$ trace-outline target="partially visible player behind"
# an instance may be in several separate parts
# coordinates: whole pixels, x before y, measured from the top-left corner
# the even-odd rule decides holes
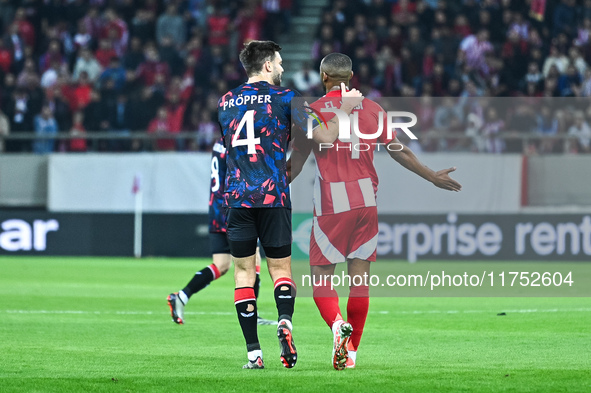
[[[167,299],[173,321],[178,324],[184,324],[184,309],[192,295],[207,287],[211,282],[221,277],[229,270],[231,263],[231,255],[226,233],[227,224],[224,204],[224,184],[226,173],[226,150],[223,144],[223,140],[221,137],[213,146],[211,165],[211,175],[209,209],[209,237],[213,263],[196,273],[186,286],[182,290],[170,294]],[[257,299],[260,286],[260,270],[261,258],[257,251],[256,268],[256,276],[254,289]],[[275,325],[275,322],[258,317],[257,321],[259,325]]]
[[[235,265],[235,305],[239,322],[246,342],[248,362],[244,367],[251,369],[264,368],[263,357],[258,337],[256,320],[257,304],[253,286],[255,282],[255,254],[258,237],[266,255],[268,269],[274,284],[274,294],[279,320],[277,332],[281,350],[280,359],[285,367],[290,368],[296,364],[297,353],[292,336],[292,321],[296,292],[291,270],[291,204],[286,159],[287,150],[291,135],[291,125],[298,113],[292,113],[291,102],[299,93],[280,86],[283,69],[280,53],[281,47],[272,41],[250,41],[242,50],[239,57],[248,77],[247,82],[225,94],[218,102],[218,116],[228,153],[227,160],[226,200],[228,208],[228,238],[231,252]],[[301,125],[305,122],[305,114],[301,112],[298,121]]]
[[[362,281],[357,281],[363,285],[355,285],[356,280],[352,279],[347,306],[347,321],[342,316],[337,292],[330,285],[331,280],[316,280],[333,276],[337,263],[347,262],[347,269],[349,277],[369,275],[370,263],[376,260],[378,225],[376,197],[378,182],[377,174],[373,162],[373,150],[361,151],[351,145],[359,140],[351,129],[351,138],[340,140],[337,117],[328,112],[324,112],[328,127],[320,126],[313,129],[313,144],[308,143],[300,144],[295,138],[295,147],[290,161],[292,179],[296,177],[311,149],[314,153],[317,167],[314,191],[314,213],[310,247],[311,272],[314,279],[313,297],[322,317],[333,331],[333,367],[338,370],[355,367],[356,357],[369,308],[369,287]],[[346,88],[353,74],[351,58],[343,54],[331,53],[322,60],[320,70],[327,94],[309,106],[320,113],[322,108],[339,108],[347,114],[356,112],[361,133],[366,135],[373,134],[379,129],[380,113],[386,113],[378,104],[362,96],[360,92]],[[452,191],[459,191],[462,186],[448,176],[455,168],[435,172],[422,164],[407,146],[400,150],[401,145],[395,134],[388,140],[387,132],[376,137],[364,138],[363,142],[368,144],[377,143],[388,145],[390,154],[398,163],[441,188]]]

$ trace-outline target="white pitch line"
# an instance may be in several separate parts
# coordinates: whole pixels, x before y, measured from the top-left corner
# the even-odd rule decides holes
[[[569,312],[591,312],[591,308],[574,308],[570,309],[528,309],[500,310],[426,310],[404,311],[379,311],[376,313],[383,314],[403,314],[407,315],[412,314],[457,314],[480,313],[497,313],[501,312],[508,313],[546,313]]]
[[[157,315],[170,314],[165,312],[141,311],[91,311],[69,310],[0,310],[0,311],[9,314],[76,314],[99,315]],[[232,312],[185,312],[184,315],[236,315]]]
[[[424,314],[462,314],[485,313],[497,313],[501,312],[508,313],[547,313],[570,312],[591,312],[591,308],[574,308],[560,309],[554,308],[552,309],[533,309],[495,310],[435,310],[387,311],[370,311],[370,313],[377,314],[419,315]],[[170,313],[164,312],[142,311],[93,311],[71,310],[0,310],[0,313],[13,314],[63,314],[86,315],[164,315]],[[187,311],[184,315],[235,315],[235,312],[209,312]],[[270,312],[262,314],[272,314]]]

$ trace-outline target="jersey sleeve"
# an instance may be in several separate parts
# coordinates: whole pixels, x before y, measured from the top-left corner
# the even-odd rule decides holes
[[[306,139],[307,132],[309,125],[308,126],[309,119],[312,121],[311,126],[311,130],[319,125],[319,123],[311,114],[313,112],[305,99],[301,95],[298,91],[292,90],[291,93],[292,95],[290,113],[293,131],[292,134],[292,138],[296,139],[302,136]]]

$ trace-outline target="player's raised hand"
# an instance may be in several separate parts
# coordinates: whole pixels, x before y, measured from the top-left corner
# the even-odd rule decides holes
[[[348,91],[347,90],[345,84],[341,81],[341,95],[343,99],[342,101],[344,106],[348,109],[352,110],[354,108],[362,102],[364,98],[361,92],[354,88]]]
[[[456,166],[451,168],[442,170],[436,172],[433,182],[434,185],[440,188],[451,191],[456,191],[456,192],[460,191],[462,187],[461,184],[456,181],[449,176],[449,172],[450,173],[456,170]]]

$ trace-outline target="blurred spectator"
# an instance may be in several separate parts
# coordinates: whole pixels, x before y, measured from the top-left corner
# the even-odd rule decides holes
[[[236,18],[233,23],[238,32],[238,43],[244,43],[253,40],[260,40],[264,37],[262,32],[266,16],[261,4],[253,0],[249,0],[248,5],[240,9]],[[224,20],[222,18],[218,29],[222,29]]]
[[[575,0],[561,0],[561,2],[555,7],[553,17],[553,36],[556,36],[560,33],[566,33],[567,35],[574,36],[576,24],[576,5]]]
[[[100,75],[102,71],[102,67],[97,60],[92,54],[91,50],[86,47],[80,49],[80,54],[76,61],[74,68],[73,75],[73,80],[76,81],[79,79],[81,73],[85,72],[90,81],[95,82]]]
[[[91,94],[93,90],[92,84],[90,80],[86,71],[82,71],[79,76],[77,83],[67,89],[67,96],[69,97],[70,107],[72,111],[76,111],[84,109],[91,101]]]
[[[98,7],[93,5],[88,10],[88,11],[83,18],[82,21],[86,27],[85,30],[91,37],[98,38],[102,25],[102,21],[100,16]]]
[[[182,17],[177,12],[177,6],[173,3],[169,3],[165,13],[158,18],[156,28],[156,37],[159,44],[163,45],[164,38],[168,38],[176,48],[181,48],[186,41],[187,35],[185,23]]]
[[[14,7],[13,1],[6,0],[2,0],[0,3],[0,23],[1,21],[0,27],[5,28],[11,24],[14,19],[15,8]]]
[[[171,75],[177,75],[181,74],[183,66],[183,61],[175,47],[173,46],[173,42],[169,36],[165,36],[162,40],[161,45],[159,49],[159,55],[162,61],[168,64],[170,71]]]
[[[568,52],[569,54],[569,58],[570,64],[574,65],[576,67],[577,73],[581,76],[585,75],[585,72],[588,66],[585,60],[581,54],[578,48],[574,47],[571,47]]]
[[[99,46],[95,53],[96,59],[102,68],[107,67],[112,57],[118,57],[117,51],[113,48],[112,41],[108,39],[101,39],[99,42]]]
[[[126,81],[126,70],[122,66],[119,57],[112,57],[108,65],[100,76],[98,80],[99,86],[103,86],[108,80],[112,80],[114,82],[114,86],[115,90],[120,91],[124,88]]]
[[[228,31],[230,27],[230,19],[226,12],[219,5],[214,8],[214,12],[208,18],[209,45],[214,46],[224,46],[228,45],[229,41],[228,35]]]
[[[29,96],[25,89],[17,88],[14,92],[10,100],[6,106],[7,110],[6,114],[10,120],[10,128],[12,133],[27,132],[33,129],[33,117],[31,109],[32,104]],[[30,151],[31,141],[19,140],[14,140],[6,142],[6,150],[12,152],[25,152]]]
[[[504,62],[504,66],[510,68],[514,76],[517,80],[521,80],[527,72],[527,63],[529,56],[529,49],[526,41],[517,29],[513,29],[509,33],[508,39],[503,46],[501,56]]]
[[[76,34],[74,36],[73,41],[75,50],[80,50],[80,48],[89,47],[92,42],[92,37],[88,30],[87,26],[83,20],[78,21],[78,26]]]
[[[407,0],[399,0],[392,8],[392,16],[393,22],[401,26],[407,26],[416,22],[417,19],[416,14],[416,4]]]
[[[129,106],[131,121],[131,128],[134,132],[147,130],[150,122],[157,111],[164,103],[164,99],[163,95],[149,87],[143,87],[140,93],[130,99]],[[136,148],[141,149],[141,143],[135,141]]]
[[[199,121],[197,130],[196,141],[199,151],[209,151],[214,142],[217,138],[217,136],[220,132],[219,127],[216,123],[212,121],[211,114],[204,108],[199,114]]]
[[[39,63],[39,71],[42,73],[52,66],[50,65],[57,63],[60,67],[62,64],[66,64],[66,58],[62,55],[60,42],[56,40],[52,40],[49,44],[48,50],[41,57]]]
[[[20,35],[23,38],[25,45],[35,47],[35,30],[32,24],[27,20],[25,8],[21,7],[16,10],[14,18],[14,22],[18,27],[18,31]]]
[[[40,78],[35,68],[35,64],[32,59],[28,59],[25,63],[23,71],[18,75],[16,83],[17,87],[30,90],[35,88],[40,85]]]
[[[462,123],[462,115],[460,110],[455,104],[453,99],[449,98],[444,98],[442,104],[436,110],[434,116],[434,127],[439,130],[444,131],[459,127]]]
[[[505,122],[499,118],[497,110],[493,107],[488,107],[485,113],[485,123],[482,129],[482,134],[485,138],[485,151],[491,153],[502,153],[505,149],[505,141],[498,135],[504,130]]]
[[[101,101],[101,96],[99,92],[95,90],[91,90],[90,102],[85,106],[83,111],[84,117],[83,123],[84,127],[87,132],[102,132],[107,131],[109,126],[107,118],[107,111],[104,104]],[[93,150],[104,149],[105,145],[104,141],[94,140],[90,141]]]
[[[5,142],[3,138],[4,137],[10,135],[10,123],[7,116],[4,113],[0,108],[0,153],[5,151]]]
[[[67,101],[65,100],[63,96],[60,88],[55,87],[47,90],[46,93],[45,103],[50,109],[57,123],[59,129],[64,130],[69,129],[72,121],[72,117],[70,108]]]
[[[11,69],[12,61],[12,55],[11,51],[5,44],[4,40],[0,40],[0,71],[4,73],[9,73]]]
[[[157,115],[150,123],[148,127],[148,133],[153,134],[160,135],[164,135],[169,133],[169,129],[168,112],[165,107],[160,107],[157,112]],[[154,150],[163,151],[170,151],[175,149],[175,139],[157,139],[153,144]]]
[[[112,56],[107,57],[109,58],[115,56],[122,56],[127,48],[129,34],[127,24],[124,20],[120,18],[114,9],[108,8],[104,13],[105,22],[102,26],[100,33],[100,40],[107,40],[110,42],[110,46],[116,53]],[[99,60],[105,67],[107,63],[102,63],[100,59]]]
[[[132,37],[131,40],[129,49],[123,58],[123,64],[126,70],[131,70],[135,71],[144,60],[144,55],[142,47],[142,41],[137,37]]]
[[[145,53],[145,61],[138,66],[136,73],[136,78],[140,80],[144,85],[151,86],[156,82],[156,77],[158,74],[163,75],[166,80],[170,77],[170,69],[167,63],[161,61],[158,53],[154,47],[149,47]]]
[[[44,105],[40,114],[36,116],[35,115],[34,124],[35,133],[43,136],[56,135],[58,131],[57,123],[52,114],[51,109],[48,105]],[[33,142],[33,152],[37,154],[45,154],[53,152],[56,143],[55,139],[38,139]]]
[[[550,48],[550,53],[544,62],[542,72],[547,79],[549,73],[552,66],[556,66],[559,73],[564,73],[569,63],[568,58],[559,52],[557,47],[553,45]]]
[[[141,8],[136,11],[135,17],[131,20],[131,30],[132,44],[134,38],[144,43],[151,39],[155,34],[154,13],[148,9],[144,8]]]
[[[54,86],[57,82],[60,71],[61,65],[57,62],[53,62],[47,70],[42,74],[41,78],[40,85],[43,89],[47,89]]]
[[[542,135],[547,136],[553,136],[558,134],[558,120],[553,116],[551,108],[549,106],[543,105],[536,117],[536,125],[535,132]],[[556,143],[555,139],[544,138],[546,139],[542,139],[538,152],[543,153],[549,153],[553,151]]]
[[[562,97],[572,97],[580,95],[580,90],[581,78],[576,69],[574,65],[570,64],[567,68],[566,73],[560,76],[558,82],[558,91]]]
[[[293,82],[296,88],[302,95],[307,96],[314,96],[316,92],[321,91],[321,81],[319,71],[315,71],[311,70],[309,62],[305,62],[302,70],[296,72],[293,77]]]
[[[573,41],[573,44],[578,47],[584,46],[588,43],[590,39],[591,29],[591,20],[589,17],[585,17],[583,21],[582,25],[579,26],[577,36]]]
[[[489,36],[489,32],[482,28],[477,35],[470,35],[463,40],[460,45],[460,49],[465,53],[467,66],[479,72],[483,75],[488,75],[489,68],[486,62],[485,58],[488,53],[493,51],[493,46],[488,40]]]
[[[133,124],[132,113],[129,105],[128,98],[125,94],[121,93],[117,95],[116,101],[112,107],[108,109],[109,113],[108,114],[110,129],[111,132],[117,135],[121,135],[126,136],[130,134]],[[129,140],[111,140],[109,143],[109,151],[129,151],[131,148],[131,144]]]
[[[69,139],[68,146],[68,151],[75,152],[87,152],[87,142],[85,138],[82,138],[86,133],[84,126],[84,114],[80,111],[76,111],[73,116],[73,124],[70,130],[70,135],[75,136],[80,136],[81,138],[75,138]]]
[[[591,69],[588,68],[585,73],[585,78],[582,82],[581,87],[581,96],[586,97],[590,97],[591,95]]]
[[[265,14],[264,28],[265,30],[264,35],[268,37],[277,36],[282,32],[282,25],[285,23],[282,17],[281,6],[281,0],[262,0],[262,8]]]
[[[187,102],[182,100],[179,93],[175,92],[170,92],[168,99],[168,103],[166,107],[167,113],[167,119],[170,133],[180,133],[183,129],[183,122],[187,106]],[[184,140],[178,140],[176,141],[172,140],[172,142],[177,144],[177,150],[184,150]]]
[[[583,112],[577,112],[575,115],[575,121],[573,125],[568,129],[568,134],[577,137],[578,145],[578,152],[582,152],[587,153],[591,152],[591,128],[585,119]]]
[[[528,65],[528,69],[524,79],[525,84],[530,83],[537,85],[543,80],[543,75],[540,71],[537,63],[531,61]]]
[[[24,63],[25,57],[25,45],[24,41],[18,32],[18,26],[16,23],[12,23],[9,28],[7,34],[4,39],[4,43],[10,50],[12,54],[12,58],[13,70],[17,73],[21,71]]]
[[[470,151],[477,152],[483,152],[485,149],[485,140],[481,133],[481,129],[483,125],[483,121],[481,117],[475,113],[470,113],[467,117],[467,122],[465,133],[466,136],[471,138],[471,145],[469,148]]]

